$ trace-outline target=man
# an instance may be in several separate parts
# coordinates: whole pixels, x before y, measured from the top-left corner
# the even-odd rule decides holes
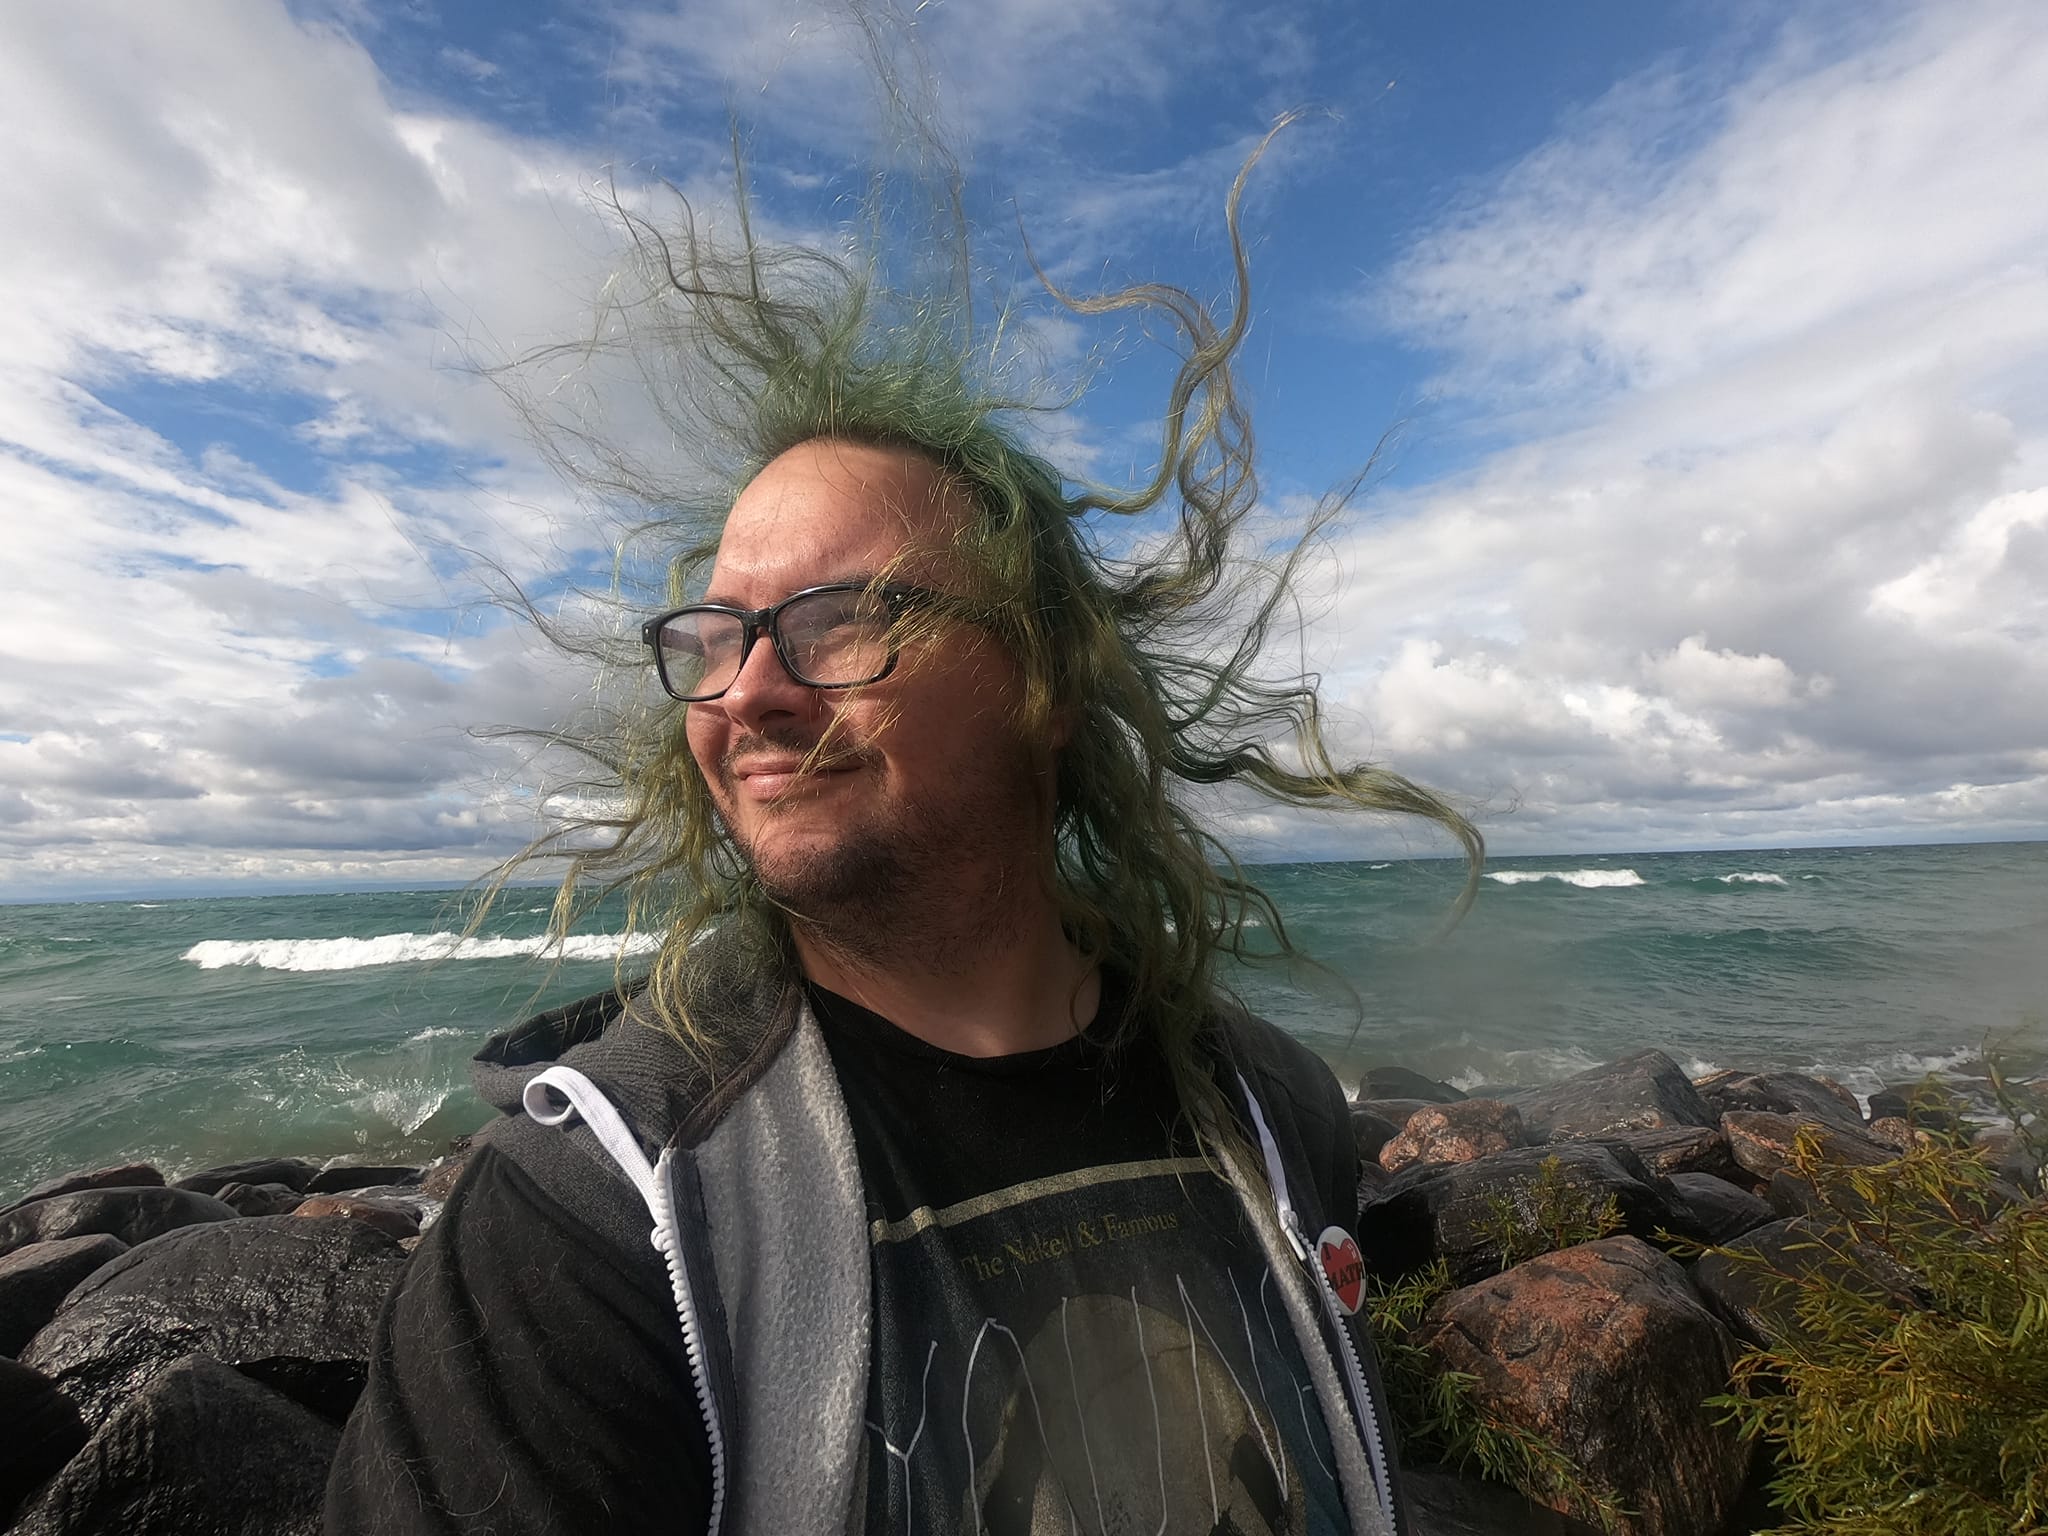
[[[1164,784],[1241,780],[1293,801],[1437,806],[1392,776],[1331,765],[1314,730],[1313,692],[1254,684],[1243,651],[1205,658],[1173,626],[1205,618],[1251,490],[1219,359],[1190,388],[1221,404],[1167,450],[1180,475],[1181,536],[1121,583],[1073,531],[1090,507],[997,427],[956,375],[883,366],[817,340],[857,332],[864,304],[855,284],[813,330],[729,308],[722,319],[789,346],[750,401],[759,430],[698,600],[650,618],[645,631],[666,697],[620,774],[632,805],[601,857],[639,857],[674,898],[666,941],[647,983],[542,1015],[490,1043],[478,1085],[509,1112],[489,1133],[381,1318],[368,1388],[344,1438],[326,1509],[330,1532],[837,1531],[1405,1532],[1386,1410],[1356,1311],[1356,1161],[1343,1094],[1322,1062],[1218,995],[1211,962],[1245,943],[1245,916],[1264,910]],[[1288,771],[1243,726],[1292,719],[1304,766]],[[710,280],[695,249],[689,303],[739,305],[746,285]],[[1275,597],[1240,618],[1261,632]]]

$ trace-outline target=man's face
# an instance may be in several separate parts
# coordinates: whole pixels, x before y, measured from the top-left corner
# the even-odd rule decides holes
[[[1014,661],[982,629],[947,623],[934,638],[907,643],[893,672],[879,683],[845,692],[810,688],[791,679],[764,633],[724,696],[688,706],[687,737],[723,822],[771,896],[798,916],[843,926],[850,912],[890,914],[1009,876],[1050,836],[1037,786],[1049,772],[1050,751],[1022,743],[1013,724],[1022,681]],[[736,500],[723,533],[706,600],[758,610],[804,588],[889,574],[888,578],[956,593],[961,586],[945,555],[967,508],[932,463],[909,452],[818,439],[773,460]],[[798,770],[822,740],[822,762],[811,771]]]

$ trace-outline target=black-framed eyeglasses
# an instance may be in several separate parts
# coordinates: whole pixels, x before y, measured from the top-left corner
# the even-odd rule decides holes
[[[757,638],[767,632],[785,670],[799,684],[822,689],[848,688],[876,682],[889,675],[897,663],[897,623],[908,610],[940,601],[940,594],[911,585],[840,582],[801,590],[764,609],[754,610],[709,603],[686,605],[648,620],[642,627],[642,640],[652,649],[664,691],[682,702],[706,702],[724,694],[740,674]]]

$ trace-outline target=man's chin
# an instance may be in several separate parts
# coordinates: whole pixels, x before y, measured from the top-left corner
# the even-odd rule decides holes
[[[765,895],[793,916],[827,922],[852,910],[866,910],[887,902],[900,887],[904,870],[895,840],[882,836],[850,833],[843,827],[813,831],[775,826],[741,850]]]

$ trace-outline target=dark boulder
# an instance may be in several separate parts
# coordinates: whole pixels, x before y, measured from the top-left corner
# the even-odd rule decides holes
[[[1875,1203],[1858,1192],[1846,1178],[1823,1178],[1820,1185],[1786,1167],[1772,1174],[1763,1196],[1779,1217],[1809,1216],[1833,1223],[1882,1220],[1881,1204],[1902,1215],[1947,1224],[1956,1216],[1988,1222],[2004,1210],[2027,1203],[2027,1193],[2012,1184],[1996,1181],[1968,1188],[1952,1187],[1939,1197],[1907,1185],[1896,1186],[1887,1198]]]
[[[28,1245],[0,1258],[0,1356],[17,1356],[32,1336],[51,1319],[68,1292],[99,1268],[128,1250],[128,1245],[110,1234],[97,1233]]]
[[[0,1529],[6,1529],[15,1510],[73,1457],[89,1438],[74,1404],[42,1373],[0,1356],[0,1424],[6,1427],[0,1438]]]
[[[1668,1184],[1625,1153],[1597,1143],[1564,1143],[1515,1149],[1466,1163],[1419,1165],[1395,1175],[1361,1212],[1357,1237],[1369,1270],[1383,1278],[1398,1278],[1442,1256],[1457,1284],[1469,1284],[1503,1268],[1502,1226],[1539,1227],[1544,1204],[1570,1203],[1581,1210],[1595,1210],[1612,1195],[1626,1231],[1648,1239],[1661,1229],[1694,1236],[1690,1212]]]
[[[1880,1251],[1852,1241],[1844,1230],[1802,1216],[1760,1226],[1703,1255],[1692,1267],[1692,1284],[1708,1304],[1740,1335],[1753,1343],[1772,1345],[1798,1340],[1805,1331],[1797,1316],[1800,1297],[1815,1287],[1841,1286],[1862,1297],[1905,1310],[1919,1305],[1910,1276]]]
[[[1870,1119],[1893,1118],[1904,1119],[1910,1126],[1942,1135],[1955,1135],[1963,1130],[1968,1108],[1966,1100],[1935,1080],[1886,1085],[1870,1096]]]
[[[132,1246],[181,1227],[234,1219],[236,1211],[216,1200],[196,1193],[163,1187],[126,1187],[85,1191],[49,1197],[0,1217],[0,1256],[29,1244],[97,1233],[109,1233]]]
[[[1733,1177],[1738,1173],[1725,1138],[1717,1128],[1686,1125],[1630,1131],[1609,1132],[1592,1139],[1629,1150],[1654,1172],[1668,1176],[1683,1172]]]
[[[1723,1116],[1722,1129],[1737,1165],[1764,1182],[1793,1161],[1795,1140],[1803,1128],[1809,1132],[1823,1161],[1839,1165],[1869,1167],[1896,1159],[1898,1150],[1860,1131],[1850,1131],[1815,1119],[1765,1111],[1731,1111]]]
[[[53,1196],[100,1188],[161,1187],[166,1181],[155,1166],[145,1162],[106,1167],[86,1172],[69,1174],[46,1182],[31,1189],[17,1200],[0,1208],[0,1215],[4,1215],[30,1203]]]
[[[376,1186],[394,1185],[415,1186],[420,1182],[422,1169],[410,1166],[359,1165],[335,1165],[324,1169],[313,1176],[303,1187],[308,1194],[327,1194],[348,1193]]]
[[[1721,1071],[1701,1079],[1694,1085],[1702,1100],[1718,1115],[1734,1111],[1758,1111],[1816,1120],[1853,1132],[1862,1131],[1865,1116],[1853,1095],[1833,1079],[1790,1072],[1745,1073],[1738,1071]]]
[[[1372,1110],[1355,1105],[1349,1110],[1354,1141],[1361,1164],[1377,1164],[1378,1155],[1385,1144],[1400,1132],[1403,1126]]]
[[[236,1183],[249,1185],[282,1184],[295,1191],[303,1192],[320,1170],[313,1164],[299,1158],[249,1160],[205,1169],[174,1181],[172,1187],[213,1195],[226,1185]]]
[[[396,1240],[360,1221],[289,1216],[243,1219],[172,1232],[107,1264],[73,1292],[56,1318],[35,1337],[22,1359],[55,1379],[92,1425],[103,1423],[118,1403],[185,1354],[203,1353],[265,1382],[337,1422],[360,1394],[375,1313],[406,1260]]]
[[[1706,1395],[1726,1389],[1738,1347],[1726,1328],[1701,1304],[1677,1263],[1632,1237],[1614,1237],[1537,1257],[1493,1279],[1453,1292],[1432,1305],[1416,1337],[1447,1369],[1470,1373],[1480,1411],[1545,1437],[1560,1448],[1590,1485],[1633,1512],[1625,1528],[1637,1536],[1719,1536],[1746,1480],[1752,1448],[1702,1404]]]
[[[1375,1115],[1391,1124],[1398,1133],[1415,1113],[1432,1106],[1431,1101],[1409,1098],[1392,1098],[1388,1099],[1362,1099],[1353,1101],[1353,1114],[1364,1111]]]
[[[242,1183],[230,1183],[219,1186],[214,1196],[234,1208],[243,1217],[254,1217],[290,1214],[309,1197],[283,1183],[246,1184]]]
[[[1598,1536],[1598,1528],[1534,1503],[1512,1488],[1474,1476],[1458,1474],[1435,1468],[1406,1468],[1401,1482],[1406,1491],[1414,1536],[1582,1536]]]
[[[1498,1100],[1472,1099],[1418,1110],[1398,1135],[1390,1139],[1380,1150],[1379,1161],[1390,1173],[1419,1164],[1465,1162],[1527,1144],[1518,1110]]]
[[[1701,1099],[1680,1067],[1666,1054],[1652,1048],[1582,1072],[1561,1082],[1515,1094],[1514,1099],[1532,1139],[1593,1138],[1616,1132],[1684,1126],[1715,1127],[1718,1117]]]
[[[1994,1130],[1979,1136],[1975,1143],[1998,1178],[2033,1194],[2041,1193],[2044,1186],[2044,1148],[2042,1143],[2028,1139],[2011,1130]]]
[[[287,1398],[218,1362],[196,1354],[173,1361],[124,1402],[23,1514],[12,1536],[318,1536],[325,1481],[338,1442],[337,1428]]]
[[[1718,1244],[1778,1219],[1778,1214],[1770,1203],[1743,1188],[1711,1174],[1681,1172],[1670,1175],[1671,1183],[1693,1216],[1695,1228],[1706,1241]]]
[[[1451,1103],[1463,1100],[1467,1095],[1451,1085],[1434,1080],[1407,1068],[1392,1066],[1368,1069],[1362,1076],[1353,1098],[1359,1101],[1379,1099],[1411,1099],[1434,1103]]]
[[[1361,1209],[1377,1196],[1392,1177],[1375,1162],[1361,1162],[1359,1166],[1359,1178],[1356,1190],[1356,1202]],[[1352,1225],[1355,1230],[1356,1224],[1355,1220]]]

